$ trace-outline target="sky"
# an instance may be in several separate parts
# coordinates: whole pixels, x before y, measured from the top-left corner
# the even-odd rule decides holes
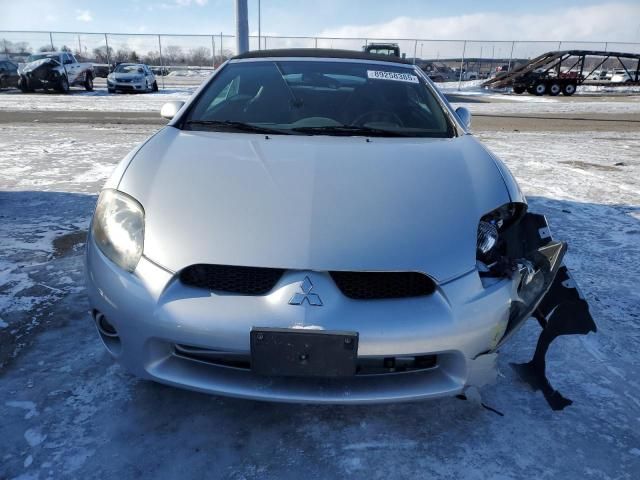
[[[263,34],[274,35],[441,39],[610,41],[615,42],[640,42],[640,1],[572,0],[501,1],[489,0],[432,1],[420,0],[261,0],[261,29]],[[0,0],[0,30],[29,30],[132,33],[162,33],[193,34],[234,33],[235,0]],[[258,34],[258,0],[248,0],[251,34]]]

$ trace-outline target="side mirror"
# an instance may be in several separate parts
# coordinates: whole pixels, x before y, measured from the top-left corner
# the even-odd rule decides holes
[[[458,117],[465,128],[465,129],[469,129],[471,126],[471,114],[469,110],[467,108],[463,107],[458,107],[455,111]]]
[[[161,109],[160,113],[161,117],[171,120],[178,112],[181,109],[185,102],[179,101],[172,101],[164,104]]]

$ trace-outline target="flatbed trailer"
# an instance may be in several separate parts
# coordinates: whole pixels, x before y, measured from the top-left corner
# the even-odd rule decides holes
[[[547,52],[533,59],[527,63],[503,75],[497,76],[483,83],[482,87],[493,88],[501,88],[512,87],[515,94],[520,94],[526,92],[537,95],[547,94],[555,96],[561,93],[568,96],[572,95],[579,85],[608,86],[610,87],[640,85],[640,54],[604,51],[582,50],[564,50]],[[614,82],[603,80],[589,80],[597,70],[611,60],[617,60],[618,68],[625,71],[629,78],[627,82]],[[587,59],[591,66],[586,68]],[[635,66],[628,67],[634,62]]]

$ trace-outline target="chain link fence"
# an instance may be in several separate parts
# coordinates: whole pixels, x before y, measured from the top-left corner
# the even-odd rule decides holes
[[[16,62],[24,61],[29,54],[41,51],[62,50],[73,52],[79,61],[91,62],[104,67],[97,70],[101,76],[119,62],[143,62],[153,67],[155,72],[161,76],[184,77],[196,77],[205,75],[236,53],[236,37],[222,33],[209,35],[123,34],[105,33],[22,31],[0,31],[0,56],[5,56]],[[552,41],[505,41],[351,38],[306,37],[302,36],[251,36],[249,44],[251,50],[283,48],[318,48],[360,50],[371,43],[396,43],[407,59],[421,65],[427,65],[435,71],[449,72],[445,80],[466,80],[484,78],[497,70],[508,70],[548,51],[577,49],[613,52],[640,53],[640,43]]]

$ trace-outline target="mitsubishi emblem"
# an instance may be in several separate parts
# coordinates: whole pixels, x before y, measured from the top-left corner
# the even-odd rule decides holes
[[[303,305],[306,300],[311,306],[322,306],[323,304],[319,295],[315,293],[312,293],[313,285],[309,278],[310,277],[305,277],[303,281],[300,286],[302,292],[296,292],[293,296],[289,301],[289,305]]]

